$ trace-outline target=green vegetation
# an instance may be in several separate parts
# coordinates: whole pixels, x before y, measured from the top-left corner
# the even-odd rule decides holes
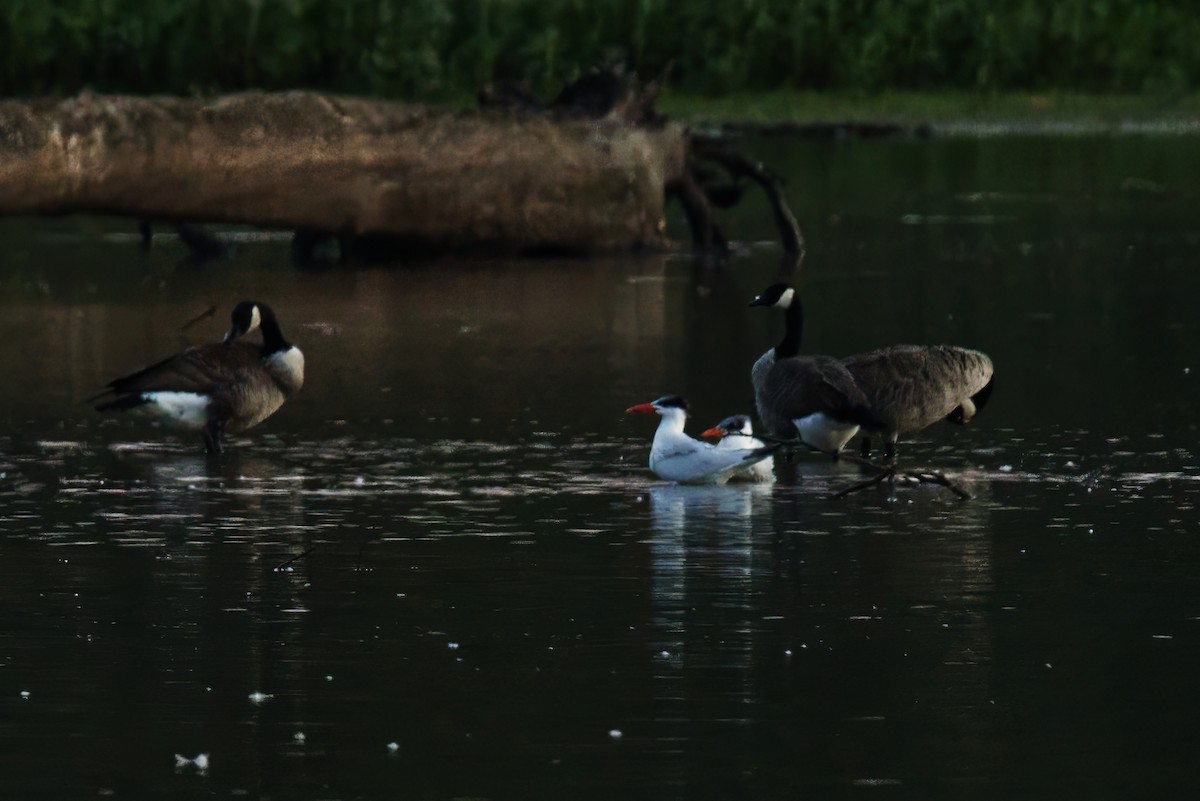
[[[1188,93],[1200,80],[1200,14],[1184,0],[834,0],[290,0],[6,0],[0,7],[0,95],[70,94],[87,87],[97,91],[207,93],[248,88],[317,88],[351,93],[415,99],[468,98],[486,81],[523,81],[542,96],[594,64],[621,60],[647,78],[672,63],[671,86],[682,92],[710,97],[748,91],[811,90],[873,93],[888,90],[1004,92]]]
[[[1200,114],[1200,95],[1102,95],[1071,93],[878,92],[870,93],[825,92],[783,90],[763,93],[745,93],[717,98],[671,93],[658,102],[658,108],[671,116],[699,123],[737,123],[753,125],[836,123],[893,123],[903,126],[929,123],[943,126],[968,127],[974,124],[1014,128],[1022,126],[1041,127],[1064,125],[1082,132],[1109,129],[1134,120],[1168,130],[1175,126],[1193,127]]]

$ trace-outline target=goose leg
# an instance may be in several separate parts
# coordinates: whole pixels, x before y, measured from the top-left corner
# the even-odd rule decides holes
[[[895,500],[895,482],[897,471],[897,449],[896,447],[897,435],[895,431],[889,436],[885,437],[884,445],[886,469],[887,474],[888,486],[889,500]]]
[[[212,454],[219,454],[222,452],[221,437],[221,426],[215,421],[211,421],[205,427],[202,432],[206,447],[206,452]]]

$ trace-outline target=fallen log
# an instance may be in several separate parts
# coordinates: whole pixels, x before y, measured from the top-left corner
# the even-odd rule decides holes
[[[634,125],[613,115],[600,118],[541,114],[517,109],[446,111],[420,106],[295,91],[280,93],[246,93],[215,99],[83,95],[60,101],[0,101],[0,214],[105,213],[170,222],[223,222],[341,236],[382,235],[431,250],[498,249],[509,251],[604,251],[670,248],[664,225],[664,193],[685,177],[689,139],[682,125],[660,121]]]
[[[171,223],[197,260],[225,256],[228,246],[196,223],[221,222],[294,230],[293,253],[298,261],[312,260],[322,241],[336,237],[343,259],[348,250],[379,255],[417,249],[423,252],[472,249],[520,252],[585,252],[671,249],[675,244],[665,235],[665,199],[679,198],[698,250],[724,253],[729,247],[713,211],[738,203],[748,182],[758,183],[770,203],[785,253],[803,255],[803,237],[773,172],[733,150],[724,140],[694,135],[653,110],[663,78],[644,85],[619,67],[587,73],[545,105],[517,86],[481,92],[481,110],[466,112],[306,92],[246,93],[208,101],[182,98],[81,95],[64,101],[0,101],[0,213],[106,213],[137,217],[147,246],[153,224]]]

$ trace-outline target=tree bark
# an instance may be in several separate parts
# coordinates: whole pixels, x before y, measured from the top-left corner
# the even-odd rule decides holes
[[[615,118],[580,119],[512,110],[452,112],[414,105],[298,92],[241,94],[210,100],[177,98],[82,95],[62,101],[0,101],[0,214],[106,213],[173,221],[210,221],[346,235],[382,234],[434,250],[471,249],[601,251],[669,248],[672,244],[664,232],[664,190],[679,183],[684,173],[689,139],[679,124],[632,125]]]

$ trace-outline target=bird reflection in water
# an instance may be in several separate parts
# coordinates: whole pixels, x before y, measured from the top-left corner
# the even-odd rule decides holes
[[[686,670],[713,668],[735,672],[741,679],[725,686],[722,692],[739,702],[751,696],[749,686],[757,615],[753,612],[756,580],[769,575],[769,570],[754,568],[753,521],[771,504],[771,485],[749,484],[714,486],[687,486],[664,484],[650,487],[652,597],[653,657],[661,666],[658,698],[665,707],[687,707],[690,683],[684,680]]]

